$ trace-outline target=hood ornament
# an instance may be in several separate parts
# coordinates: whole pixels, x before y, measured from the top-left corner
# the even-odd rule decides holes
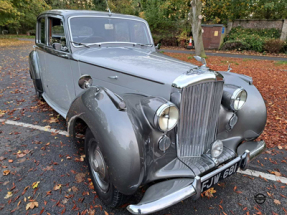
[[[227,72],[230,72],[232,69],[229,63]]]
[[[205,58],[203,58],[199,56],[194,56],[195,59],[203,64],[204,67],[208,66],[207,65]]]

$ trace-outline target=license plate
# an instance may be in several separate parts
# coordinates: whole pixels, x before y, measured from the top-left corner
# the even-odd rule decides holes
[[[233,166],[228,167],[220,172],[221,173],[218,173],[206,180],[201,183],[201,192],[205,192],[203,191],[207,190],[212,187],[220,181],[225,179],[233,174],[237,172],[239,166],[239,162],[236,163],[232,165]]]

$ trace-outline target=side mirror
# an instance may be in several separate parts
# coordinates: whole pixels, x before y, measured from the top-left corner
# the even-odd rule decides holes
[[[199,56],[194,56],[195,59],[200,62],[205,66],[206,66],[206,62],[205,58],[203,58]]]
[[[53,43],[52,46],[55,50],[61,51],[62,49],[62,45],[59,43]]]
[[[80,88],[85,89],[91,87],[93,83],[93,80],[90,75],[85,75],[81,76],[78,82],[78,84]]]
[[[160,49],[161,45],[162,44],[158,43],[155,48],[158,50]]]

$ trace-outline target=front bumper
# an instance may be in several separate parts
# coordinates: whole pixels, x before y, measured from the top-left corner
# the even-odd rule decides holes
[[[176,179],[169,180],[158,183],[148,188],[144,196],[140,202],[136,205],[128,205],[127,210],[133,214],[148,214],[153,213],[168,207],[177,203],[189,197],[193,197],[194,200],[199,199],[201,192],[201,183],[212,177],[216,175],[225,169],[239,162],[239,167],[244,170],[246,169],[249,162],[265,150],[266,145],[264,141],[257,142],[252,142],[252,144],[247,144],[251,142],[244,143],[238,148],[237,152],[239,156],[217,169],[201,177],[197,176],[191,179],[186,178]]]

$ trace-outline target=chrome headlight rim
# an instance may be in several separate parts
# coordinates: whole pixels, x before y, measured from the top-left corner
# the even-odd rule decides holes
[[[236,89],[233,93],[231,97],[231,101],[230,108],[231,106],[232,110],[237,111],[241,109],[242,109],[242,108],[246,102],[247,100],[247,95],[248,97],[247,91],[243,88],[240,88]],[[239,95],[240,97],[242,93],[245,93],[246,97],[245,95],[245,100],[243,104],[239,107],[237,107],[235,106],[235,102],[237,102]]]
[[[156,125],[157,129],[161,131],[162,132],[167,132],[171,130],[175,127],[176,127],[177,124],[179,119],[179,111],[177,107],[177,106],[170,102],[169,102],[162,104],[157,110],[155,115],[154,118],[154,125]],[[160,126],[160,125],[159,121],[162,114],[166,109],[170,109],[171,108],[176,108],[177,114],[177,118],[175,123],[170,127],[166,129],[162,129]]]

